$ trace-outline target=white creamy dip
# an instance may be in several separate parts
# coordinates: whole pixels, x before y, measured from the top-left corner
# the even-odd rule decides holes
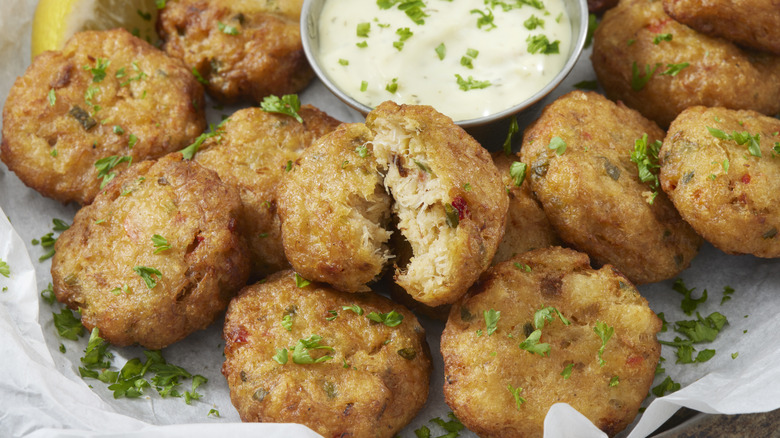
[[[400,103],[430,105],[459,122],[496,113],[519,103],[543,88],[564,67],[571,42],[571,27],[562,0],[326,0],[319,21],[319,57],[322,68],[334,83],[350,96],[371,108],[388,99]],[[533,53],[532,39],[541,40],[543,35],[552,46],[537,43],[537,52]]]

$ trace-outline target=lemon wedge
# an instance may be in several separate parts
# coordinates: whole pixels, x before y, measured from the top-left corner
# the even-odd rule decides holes
[[[165,1],[147,0],[40,0],[36,9],[32,25],[32,53],[33,57],[47,50],[61,50],[66,42],[74,33],[85,30],[102,30],[123,27],[135,35],[152,43],[156,42],[158,38],[155,29],[155,23],[157,16],[157,3],[165,4]]]

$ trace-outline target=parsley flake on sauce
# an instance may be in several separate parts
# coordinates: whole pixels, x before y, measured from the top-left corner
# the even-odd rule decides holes
[[[540,53],[545,55],[556,54],[560,54],[559,47],[560,41],[558,40],[551,42],[548,39],[546,35],[538,35],[527,37],[526,42],[528,43],[527,48],[528,52],[532,54]]]
[[[460,89],[464,91],[467,91],[475,89],[481,89],[486,88],[492,84],[488,81],[481,81],[475,80],[472,76],[468,76],[468,79],[464,79],[461,75],[455,74],[456,79]]]
[[[7,278],[11,277],[10,276],[10,268],[8,264],[0,258],[0,275],[4,276]]]

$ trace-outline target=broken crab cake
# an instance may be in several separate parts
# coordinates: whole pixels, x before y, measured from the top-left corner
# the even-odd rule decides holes
[[[313,106],[303,105],[298,112],[302,122],[290,116],[266,112],[258,108],[247,108],[238,111],[222,124],[218,134],[205,140],[193,160],[217,172],[222,181],[238,188],[243,205],[243,215],[247,240],[252,253],[253,275],[259,278],[289,267],[282,245],[280,223],[277,213],[277,187],[287,172],[287,163],[296,161],[301,153],[318,138],[336,128],[339,122]]]
[[[163,48],[169,55],[182,59],[187,66],[200,75],[210,95],[221,102],[253,101],[260,102],[268,95],[280,95],[296,93],[305,87],[314,75],[305,57],[300,34],[300,15],[302,2],[298,0],[291,1],[169,0],[160,12],[157,27],[158,32],[163,40]]]
[[[558,234],[567,243],[590,255],[597,263],[613,265],[635,283],[650,283],[673,277],[687,267],[698,252],[701,239],[683,219],[657,184],[657,149],[665,134],[656,124],[620,103],[614,103],[597,93],[574,91],[559,98],[544,109],[541,116],[526,129],[521,150],[522,161],[528,163],[531,186]],[[640,180],[640,167],[647,182]]]
[[[77,33],[68,41],[62,51],[47,51],[36,57],[23,75],[16,80],[10,91],[3,110],[2,142],[0,157],[24,183],[44,195],[62,202],[90,203],[106,182],[128,167],[130,163],[159,157],[185,147],[205,129],[204,90],[182,63],[122,29],[107,31],[90,31]]]
[[[307,279],[328,283],[340,290],[348,292],[369,291],[367,284],[380,275],[390,255],[386,242],[391,234],[387,229],[390,218],[390,198],[384,190],[374,157],[370,131],[364,124],[341,124],[335,131],[318,140],[301,154],[297,160],[289,163],[289,168],[278,190],[278,212],[281,223],[281,235],[286,256],[293,268]]]
[[[507,213],[508,200],[501,177],[488,152],[452,120],[428,106],[398,105],[392,102],[384,102],[366,116],[366,125],[372,132],[373,153],[384,178],[384,185],[394,200],[392,210],[396,217],[399,232],[411,245],[413,254],[408,264],[396,267],[395,281],[416,300],[430,306],[452,303],[461,296],[489,265],[503,236]]]
[[[216,173],[193,162],[182,160],[180,153],[174,153],[155,161],[138,162],[112,181],[96,198],[94,202],[78,211],[70,228],[57,239],[51,271],[54,291],[58,300],[81,313],[81,322],[89,331],[96,327],[105,340],[119,346],[139,344],[149,349],[159,349],[178,341],[194,331],[206,328],[221,313],[238,290],[244,285],[249,274],[247,250],[238,223],[241,201],[235,189],[221,182]]]
[[[283,271],[273,275],[265,282],[246,287],[229,305],[224,325],[225,359],[222,371],[228,382],[231,400],[244,422],[263,422],[302,423],[326,437],[392,437],[413,419],[426,402],[431,369],[430,353],[424,330],[410,311],[374,293],[351,294],[337,291],[321,283],[301,284],[293,271]]]
[[[462,299],[453,305],[441,341],[445,377],[444,390],[445,400],[463,424],[481,437],[542,437],[545,416],[553,403],[568,403],[611,437],[631,423],[652,384],[661,348],[656,336],[663,324],[632,284],[610,265],[594,271],[590,266],[587,255],[572,250],[554,247],[532,251],[491,267]]]

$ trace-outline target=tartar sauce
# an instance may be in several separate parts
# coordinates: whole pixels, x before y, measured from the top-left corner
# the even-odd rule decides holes
[[[333,82],[347,94],[371,108],[388,99],[400,103],[430,105],[459,122],[496,113],[517,104],[543,88],[564,67],[571,42],[571,26],[562,0],[326,0],[318,23],[319,43],[319,57],[322,67]]]

